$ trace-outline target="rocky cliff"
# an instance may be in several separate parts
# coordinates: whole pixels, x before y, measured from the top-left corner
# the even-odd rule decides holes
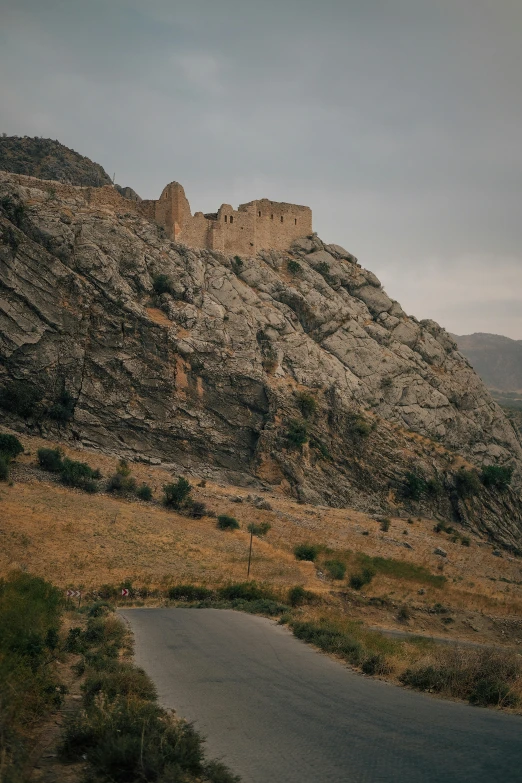
[[[0,387],[9,424],[55,435],[136,459],[160,461],[191,474],[222,476],[226,481],[273,484],[307,502],[360,507],[378,513],[432,513],[484,532],[507,545],[521,547],[522,507],[520,500],[522,449],[519,437],[448,334],[432,321],[417,322],[384,292],[375,275],[363,269],[351,254],[314,236],[297,241],[290,252],[265,252],[254,258],[229,257],[213,251],[190,249],[165,239],[160,228],[139,215],[133,204],[108,187],[97,191],[58,185],[50,192],[47,182],[0,173]],[[478,482],[481,465],[512,466],[512,487],[502,490]],[[12,402],[21,395],[31,401],[22,409]]]

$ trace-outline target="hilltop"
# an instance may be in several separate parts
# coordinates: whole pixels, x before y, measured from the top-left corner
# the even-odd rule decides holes
[[[501,392],[517,392],[522,393],[522,340],[514,340],[504,336],[486,333],[476,333],[462,336],[453,335],[461,352],[467,357],[488,388]]]
[[[174,470],[252,488],[271,486],[302,503],[352,508],[372,513],[409,514],[411,509],[450,520],[518,549],[521,541],[521,486],[522,449],[520,438],[448,334],[432,321],[417,321],[386,295],[374,274],[361,267],[354,255],[313,235],[296,240],[289,251],[264,250],[256,256],[230,256],[214,250],[191,248],[166,238],[164,229],[141,215],[136,205],[108,187],[86,189],[3,173],[0,177],[2,286],[0,395],[8,424],[16,428]],[[502,489],[480,481],[483,467],[507,468],[513,475],[511,486]]]

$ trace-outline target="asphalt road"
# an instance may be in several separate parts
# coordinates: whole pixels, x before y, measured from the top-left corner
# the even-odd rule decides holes
[[[522,782],[522,718],[442,700],[360,676],[294,638],[288,630],[267,619],[231,611],[208,609],[128,609],[121,612],[134,630],[137,663],[145,669],[157,685],[161,703],[192,722],[207,736],[207,754],[221,759],[247,783],[512,783]]]

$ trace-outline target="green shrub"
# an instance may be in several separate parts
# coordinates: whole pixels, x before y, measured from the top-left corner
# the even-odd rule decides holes
[[[60,472],[62,469],[62,460],[63,454],[61,449],[40,448],[37,453],[38,461],[41,468],[51,472]]]
[[[470,703],[482,706],[499,705],[507,707],[512,707],[516,706],[519,700],[508,683],[495,676],[491,676],[478,680],[475,685],[469,696]]]
[[[212,599],[215,595],[213,591],[207,588],[193,585],[177,585],[170,588],[168,592],[168,596],[170,600],[177,600],[191,602],[207,601]]]
[[[177,482],[176,482],[163,486],[164,496],[164,505],[170,508],[179,509],[185,504],[189,497],[191,490],[191,484],[183,477],[179,477]]]
[[[351,589],[359,590],[366,585],[370,583],[375,575],[375,571],[370,568],[364,568],[360,573],[351,575],[349,582]]]
[[[240,524],[235,518],[228,515],[219,515],[217,519],[217,527],[222,530],[231,530],[240,528]]]
[[[409,580],[429,584],[436,587],[442,587],[446,581],[446,576],[432,574],[423,566],[417,565],[408,561],[398,560],[376,556],[372,557],[360,552],[356,556],[356,560],[361,567],[370,571],[403,580]]]
[[[419,501],[426,492],[427,488],[426,480],[421,476],[413,472],[407,472],[405,475],[402,488],[402,493],[403,497],[410,499],[414,501]]]
[[[361,414],[351,413],[347,418],[347,427],[349,435],[359,438],[366,438],[372,432],[372,424]]]
[[[293,275],[298,275],[302,270],[302,268],[300,264],[296,261],[292,259],[290,259],[287,263],[287,268],[289,272]]]
[[[313,621],[300,621],[292,623],[292,629],[295,636],[300,639],[308,643],[313,644],[326,652],[330,652],[339,655],[355,665],[360,664],[363,654],[361,643],[345,632],[335,627],[335,625],[325,620],[317,622]]]
[[[317,596],[313,592],[305,590],[302,586],[295,586],[288,591],[288,600],[291,606],[294,607],[300,606],[304,604],[315,603],[317,600]]]
[[[321,262],[317,265],[316,270],[323,276],[327,278],[328,278],[330,270],[330,268],[327,262],[323,261],[324,262]]]
[[[236,255],[233,260],[232,263],[232,268],[235,274],[238,275],[240,274],[244,267],[244,263],[240,256]]]
[[[167,275],[163,274],[156,274],[153,278],[153,289],[156,294],[159,295],[166,293],[172,294],[174,290],[172,279]]]
[[[134,697],[153,702],[157,697],[156,688],[143,670],[127,663],[119,662],[111,671],[94,672],[88,676],[82,687],[85,706],[92,705],[97,695],[102,693],[111,701],[119,697]]]
[[[324,562],[324,567],[328,574],[331,578],[336,580],[340,580],[344,579],[346,572],[346,567],[345,563],[339,560],[332,559]]]
[[[476,494],[480,491],[480,482],[478,474],[474,471],[461,468],[455,476],[455,481],[457,492],[460,497],[464,498],[472,496]]]
[[[0,433],[0,455],[4,456],[9,461],[16,459],[16,457],[23,453],[24,448],[19,439],[12,435]]]
[[[4,455],[0,454],[0,481],[9,481],[9,461]]]
[[[371,676],[380,675],[384,675],[390,673],[391,669],[384,656],[380,653],[371,655],[364,660],[361,667],[363,672],[364,673]]]
[[[317,409],[317,402],[313,396],[305,392],[301,392],[296,395],[297,401],[298,406],[302,414],[306,419],[312,417],[316,413]]]
[[[273,593],[267,588],[258,585],[254,582],[246,582],[244,583],[233,583],[220,588],[217,591],[219,597],[224,600],[229,601],[257,601],[261,599],[274,599]]]
[[[137,497],[141,500],[145,501],[149,501],[153,498],[153,493],[151,488],[148,484],[143,484],[136,490]]]
[[[508,466],[487,465],[483,468],[481,478],[482,482],[484,486],[504,490],[510,485],[513,473],[513,468]]]
[[[60,706],[64,690],[57,678],[53,660],[58,642],[62,608],[62,596],[60,591],[42,579],[16,571],[0,581],[0,764],[3,782],[14,783],[26,778],[18,773],[24,768],[32,737],[28,729],[46,717],[49,711]]]
[[[391,520],[387,518],[383,518],[382,520],[381,518],[380,525],[381,531],[386,532],[388,532],[390,528],[391,522]]]
[[[308,440],[308,434],[306,422],[293,419],[289,421],[286,437],[289,443],[293,447],[299,447],[305,444]]]
[[[254,536],[260,537],[264,536],[269,532],[272,527],[270,523],[265,521],[260,523],[250,523],[247,527],[248,532],[252,532]]]
[[[72,460],[67,457],[63,459],[60,474],[62,483],[67,486],[78,488],[90,493],[96,492],[98,487],[96,482],[100,475],[98,470],[93,470],[85,463]]]
[[[134,477],[117,472],[110,477],[108,481],[107,488],[108,492],[121,495],[136,493],[136,481]]]
[[[49,417],[52,419],[61,423],[65,423],[71,420],[74,415],[75,401],[71,394],[64,389],[58,399],[49,410]]]
[[[14,381],[7,384],[0,392],[0,408],[6,411],[16,414],[23,418],[27,418],[34,414],[36,405],[42,400],[42,395],[33,385],[26,381]]]
[[[314,562],[316,559],[320,551],[320,547],[316,545],[305,543],[295,545],[294,550],[294,555],[297,560]]]

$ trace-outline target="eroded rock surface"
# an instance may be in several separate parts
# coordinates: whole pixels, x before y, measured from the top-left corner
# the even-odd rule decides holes
[[[15,379],[32,383],[42,398],[26,419],[8,418],[11,423],[139,459],[162,461],[202,475],[213,472],[243,483],[269,482],[305,501],[407,513],[423,509],[488,533],[503,543],[519,547],[522,528],[520,496],[522,449],[519,437],[448,334],[434,322],[412,319],[384,292],[374,274],[363,269],[351,254],[314,236],[297,241],[290,252],[264,252],[254,258],[235,259],[212,251],[191,249],[164,239],[161,229],[139,216],[133,202],[104,187],[94,198],[90,189],[56,185],[51,194],[47,182],[0,172],[0,387]],[[470,471],[488,463],[514,467],[512,487],[503,491],[482,488],[469,497],[458,491],[457,472],[461,466]],[[45,412],[65,389],[74,399],[74,416],[68,423],[54,423]],[[404,479],[411,472],[425,480],[420,501],[407,496]],[[305,444],[292,446],[287,436],[297,423],[305,433]],[[160,274],[171,279],[170,293],[154,293],[154,280]],[[315,398],[316,410],[303,417],[303,393]]]

